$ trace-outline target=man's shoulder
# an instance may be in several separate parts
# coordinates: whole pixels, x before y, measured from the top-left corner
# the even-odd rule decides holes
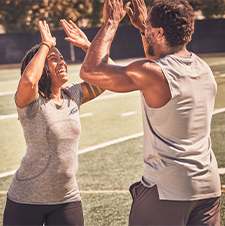
[[[159,66],[157,63],[157,61],[148,59],[141,59],[133,61],[130,65],[134,68],[139,69],[148,70],[152,71],[150,70],[154,70],[160,67]]]

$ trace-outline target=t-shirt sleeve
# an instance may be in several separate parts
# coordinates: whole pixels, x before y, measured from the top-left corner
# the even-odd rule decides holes
[[[39,93],[38,93],[34,101],[28,105],[22,108],[21,108],[17,106],[17,110],[19,118],[22,118],[31,117],[37,113],[39,108]]]
[[[66,87],[66,89],[68,89],[72,97],[75,98],[75,101],[77,104],[79,108],[83,99],[83,94],[82,87],[80,83],[72,83],[72,85]]]

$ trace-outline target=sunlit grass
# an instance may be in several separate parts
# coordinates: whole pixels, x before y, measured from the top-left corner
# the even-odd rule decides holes
[[[97,191],[106,190],[128,190],[131,184],[141,179],[141,175],[143,170],[142,147],[142,137],[133,139],[83,154],[79,155],[79,166],[77,176],[78,184],[81,191],[93,190]],[[92,117],[81,118],[82,130],[79,146],[79,150],[83,149],[90,146],[129,135],[138,133],[142,131],[142,125],[140,99],[140,94],[137,92],[127,95],[123,95],[107,99],[93,101],[82,106],[81,105],[80,114],[93,112]],[[132,200],[129,193],[81,193],[83,205],[84,217],[86,226],[118,226],[127,225],[130,208]],[[22,128],[18,120],[16,118],[10,119],[0,120],[0,160],[1,158],[0,173],[13,170],[18,167],[25,152],[25,145]],[[224,121],[225,117],[225,113],[221,113],[213,116],[211,133],[212,141],[212,146],[218,162],[219,167],[225,168],[225,125]],[[215,107],[218,108],[225,108],[225,103],[224,99],[225,93],[225,87],[223,74],[225,73],[225,58],[205,58],[210,64],[218,83],[218,90]],[[12,91],[16,89],[17,84],[14,80],[19,79],[19,69],[12,69],[10,70],[0,70],[0,88],[1,92]],[[0,96],[0,115],[16,113],[14,101],[14,95]],[[80,65],[68,65],[69,79],[69,83],[80,81],[79,74]],[[0,191],[7,191],[12,179],[12,176],[0,178]],[[221,199],[221,225],[225,225],[225,194],[223,193]],[[5,205],[6,195],[0,193],[0,226],[2,223],[2,217]],[[134,110],[137,113],[123,118],[120,114]],[[225,186],[225,175],[221,175],[221,182]],[[121,61],[120,65],[125,65],[130,61]],[[104,92],[104,96],[114,94],[111,92]]]

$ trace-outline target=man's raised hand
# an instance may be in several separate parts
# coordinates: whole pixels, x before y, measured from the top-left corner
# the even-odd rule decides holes
[[[104,4],[103,11],[103,15],[104,23],[111,22],[109,23],[119,24],[122,19],[123,19],[126,14],[125,7],[123,7],[123,0],[106,0]]]
[[[146,31],[145,30],[145,23],[147,16],[147,9],[144,0],[132,0],[133,8],[133,10],[129,7],[130,3],[129,1],[125,6],[125,9],[127,13],[130,18],[131,23],[142,32]]]

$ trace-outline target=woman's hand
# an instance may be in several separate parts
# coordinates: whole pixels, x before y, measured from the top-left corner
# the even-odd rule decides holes
[[[70,20],[69,23],[64,19],[60,21],[68,37],[65,38],[65,40],[69,41],[71,43],[75,46],[82,48],[86,53],[91,43],[89,41],[86,35]]]
[[[47,25],[46,21],[42,22],[43,21],[39,21],[39,27],[41,35],[42,41],[42,43],[44,43],[48,44],[50,48],[54,47],[56,44],[56,38],[54,37],[52,37],[48,24]]]
[[[129,1],[129,3],[125,5],[125,9],[130,18],[131,24],[132,22],[133,26],[140,30],[142,32],[146,31],[145,30],[145,23],[147,16],[147,9],[144,0],[132,0],[133,7],[134,11],[129,7],[130,3]]]

